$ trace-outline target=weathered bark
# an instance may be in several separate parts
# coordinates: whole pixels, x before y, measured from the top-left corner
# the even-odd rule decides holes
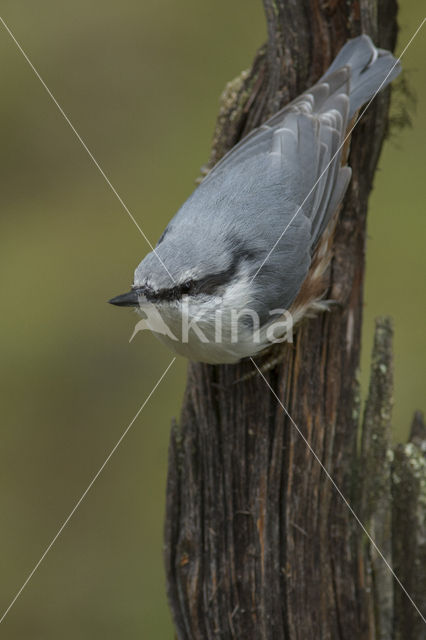
[[[421,412],[415,412],[408,443],[392,447],[390,433],[393,396],[392,335],[392,324],[388,318],[377,320],[372,357],[370,387],[364,414],[359,479],[359,513],[377,547],[364,538],[359,556],[368,596],[366,603],[369,611],[371,637],[383,640],[426,640],[426,622],[419,611],[426,615],[426,429]],[[392,574],[377,549],[378,548],[393,568],[404,589],[392,579]]]
[[[426,617],[426,427],[421,412],[416,412],[413,420],[409,442],[405,444],[400,444],[395,448],[392,466],[392,494],[393,498],[392,529],[393,554],[395,572],[420,610]],[[394,640],[414,639],[419,640],[426,640],[426,624],[401,590],[395,585],[394,610]]]
[[[362,531],[260,375],[246,376],[254,370],[250,361],[234,366],[189,365],[187,386],[180,424],[173,427],[170,447],[165,548],[168,593],[178,640],[221,638],[256,639],[383,638],[393,619],[392,583],[371,550],[366,554]],[[338,302],[333,311],[306,322],[297,332],[294,345],[285,346],[280,363],[264,375],[343,493],[365,516],[378,536],[381,513],[390,529],[390,466],[376,496],[371,484],[356,482],[356,453],[359,412],[357,369],[359,364],[367,200],[386,129],[389,92],[385,92],[377,98],[353,133],[349,163],[354,171],[336,231],[328,297]],[[393,49],[396,36],[396,5],[394,0],[357,0],[350,2],[264,0],[268,29],[268,44],[258,52],[252,68],[231,83],[224,94],[210,162],[214,164],[238,139],[318,79],[347,39],[366,31],[381,48]],[[364,455],[371,435],[374,418],[367,409],[365,420]],[[372,599],[381,583],[388,589],[378,612]],[[383,416],[377,427],[386,442],[389,417]],[[378,581],[376,591],[371,589],[372,570]],[[381,539],[387,555],[391,553],[388,541]],[[358,498],[362,488],[366,499]]]
[[[377,320],[372,356],[369,391],[364,413],[359,471],[360,482],[359,503],[360,515],[374,541],[391,566],[392,564],[392,516],[391,493],[391,463],[392,459],[391,438],[391,424],[393,393],[392,322],[387,318]],[[361,564],[365,558],[365,578],[368,596],[366,602],[369,608],[369,618],[379,640],[387,640],[392,638],[394,611],[393,610],[393,576],[375,548],[367,540],[365,551],[361,548],[359,554]]]

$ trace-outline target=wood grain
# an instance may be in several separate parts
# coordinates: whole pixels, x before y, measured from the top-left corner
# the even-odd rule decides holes
[[[360,529],[260,376],[246,376],[254,370],[250,361],[232,367],[189,364],[187,386],[179,425],[173,425],[170,446],[165,545],[168,594],[178,639],[283,639],[288,640],[374,638],[374,624],[369,607]],[[389,93],[380,94],[353,133],[349,162],[354,173],[336,229],[333,260],[329,274],[329,296],[338,302],[333,311],[306,322],[297,331],[294,344],[282,347],[282,359],[265,376],[338,485],[352,503],[358,504],[354,471],[359,412],[357,373],[359,367],[367,203],[386,129]],[[284,0],[264,0],[269,40],[255,58],[252,69],[230,85],[223,97],[210,163],[214,163],[242,137],[319,78],[347,39],[366,31],[381,48],[394,49],[396,34],[396,5],[394,0],[341,2],[334,0],[306,0],[291,3]]]

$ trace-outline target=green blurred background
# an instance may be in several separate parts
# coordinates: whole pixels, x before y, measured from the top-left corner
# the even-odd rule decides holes
[[[2,514],[0,608],[3,612],[168,363],[171,353],[145,331],[128,343],[136,317],[107,305],[105,300],[129,287],[133,270],[148,248],[6,32],[1,26],[2,96],[0,106],[3,140],[1,145],[2,207],[0,244],[2,301],[0,497]],[[175,1],[171,0],[67,2],[2,0],[2,15],[150,239],[155,242],[171,215],[191,192],[200,166],[207,160],[220,92],[228,80],[250,65],[254,52],[266,37],[260,0]],[[11,639],[171,638],[171,623],[166,604],[161,550],[168,437],[171,417],[178,414],[185,380],[185,361],[178,360],[1,626],[0,637]],[[423,280],[426,123],[425,28],[404,57],[404,67],[419,100],[413,128],[404,130],[386,143],[370,205],[363,366],[364,386],[375,315],[386,313],[395,317],[396,403],[394,417],[396,439],[405,436],[413,408],[422,407],[425,349]],[[402,4],[399,52],[422,19],[420,2]]]

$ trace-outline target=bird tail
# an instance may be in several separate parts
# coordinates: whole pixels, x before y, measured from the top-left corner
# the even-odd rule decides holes
[[[329,68],[320,81],[326,80],[329,75],[339,69],[346,66],[350,67],[351,72],[350,79],[350,100],[349,117],[351,118],[360,107],[371,99],[394,79],[401,71],[400,63],[389,51],[381,49],[375,47],[371,39],[365,34],[348,41],[343,47]]]

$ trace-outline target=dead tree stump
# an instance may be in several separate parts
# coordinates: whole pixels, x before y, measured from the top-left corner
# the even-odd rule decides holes
[[[422,621],[376,556],[353,517],[259,374],[238,382],[254,369],[250,362],[232,366],[190,365],[180,425],[173,425],[170,447],[165,544],[168,595],[178,639],[297,640],[323,639],[420,638],[420,632]],[[264,375],[344,494],[371,530],[384,552],[420,600],[420,566],[414,578],[404,570],[401,536],[412,536],[412,563],[424,559],[425,545],[418,529],[407,532],[408,523],[418,526],[422,470],[412,471],[408,446],[421,450],[414,442],[391,452],[389,440],[391,381],[390,327],[386,321],[379,324],[373,361],[372,387],[365,415],[362,451],[357,457],[357,438],[360,416],[357,370],[359,365],[367,201],[386,129],[389,95],[387,90],[375,100],[353,133],[349,162],[354,172],[336,231],[333,260],[329,275],[329,296],[339,303],[332,312],[318,316],[298,328],[294,345],[287,345],[281,363]],[[242,137],[319,78],[348,38],[367,32],[378,46],[392,50],[397,36],[395,0],[357,0],[347,2],[264,0],[269,40],[256,56],[251,69],[229,84],[224,92],[210,162],[211,166]],[[413,509],[410,522],[404,516],[404,501],[410,501]]]

